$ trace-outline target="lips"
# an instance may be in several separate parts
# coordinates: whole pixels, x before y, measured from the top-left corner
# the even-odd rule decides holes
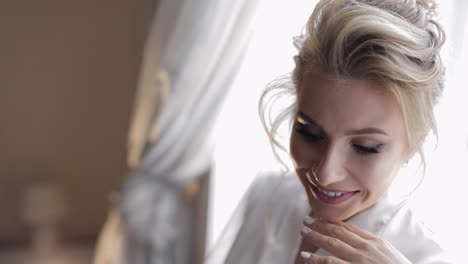
[[[311,190],[315,195],[318,200],[324,203],[331,204],[338,204],[348,200],[355,195],[361,191],[352,191],[332,190],[328,190],[312,185],[311,186]]]
[[[330,190],[323,189],[319,187],[316,187],[318,190],[320,192],[331,197],[339,197],[348,193],[353,192],[351,191],[332,190],[334,191]]]

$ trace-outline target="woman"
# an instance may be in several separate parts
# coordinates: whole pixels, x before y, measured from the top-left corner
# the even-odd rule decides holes
[[[430,130],[436,131],[433,109],[442,91],[444,71],[439,52],[444,40],[444,31],[434,19],[435,4],[428,0],[322,0],[317,5],[307,24],[306,33],[297,40],[298,54],[295,58],[296,66],[291,77],[292,82],[275,82],[266,89],[260,102],[261,114],[265,113],[278,96],[291,95],[294,103],[268,126],[263,115],[265,127],[274,146],[281,147],[275,135],[280,123],[292,115],[293,123],[290,140],[290,155],[296,168],[295,175],[262,177],[253,184],[234,223],[239,224],[233,235],[233,244],[226,247],[223,263],[374,263],[382,264],[409,263],[448,263],[441,249],[424,227],[417,222],[405,203],[391,203],[386,194],[398,171],[418,152],[424,160],[421,147]]]

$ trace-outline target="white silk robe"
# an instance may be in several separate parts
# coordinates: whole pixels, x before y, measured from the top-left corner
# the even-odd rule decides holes
[[[215,248],[209,254],[205,263],[214,264],[282,264],[293,263],[297,255],[302,237],[300,233],[304,217],[310,213],[310,209],[305,192],[298,178],[293,173],[285,176],[269,175],[260,177],[253,183],[224,233],[224,237],[220,239]],[[350,218],[347,223],[353,224],[386,240],[403,254],[412,264],[442,264],[451,263],[445,255],[442,249],[434,239],[432,234],[426,227],[416,220],[412,212],[405,203],[391,203],[385,195],[380,201],[370,208]],[[316,253],[323,256],[331,254],[320,248]]]

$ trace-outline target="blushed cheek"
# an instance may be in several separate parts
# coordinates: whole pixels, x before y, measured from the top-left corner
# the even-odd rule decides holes
[[[297,138],[294,134],[294,131],[292,135],[291,134],[290,145],[290,152],[291,158],[295,167],[298,168],[302,168],[304,163],[304,153],[302,153],[303,151]]]
[[[353,172],[352,174],[360,184],[362,186],[370,192],[375,193],[385,192],[392,181],[395,175],[395,163],[384,159],[379,159],[381,160],[376,160],[364,162],[354,162],[351,166]]]
[[[292,135],[291,138],[290,150],[291,158],[295,167],[298,169],[309,169],[316,164],[318,159],[319,153],[312,144],[308,144],[302,140],[296,135]]]
[[[296,139],[292,136],[291,135],[290,151],[291,159],[295,168],[296,168],[297,174],[299,178],[299,179],[304,187],[307,186],[307,180],[305,176],[306,172],[307,169],[305,165],[306,163],[303,159],[304,154],[302,152],[301,154],[301,149],[298,145],[297,139]]]

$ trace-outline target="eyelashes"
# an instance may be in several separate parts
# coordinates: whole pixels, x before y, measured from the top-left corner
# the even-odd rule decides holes
[[[313,144],[319,144],[325,141],[326,139],[324,136],[319,133],[313,133],[307,130],[307,129],[304,124],[298,123],[296,123],[296,126],[295,131],[307,142]],[[351,144],[351,146],[354,150],[357,153],[361,155],[367,156],[368,155],[374,155],[380,153],[381,153],[381,148],[385,145],[383,144],[378,144],[374,146],[367,146],[356,144]]]
[[[305,141],[312,143],[317,143],[320,141],[324,140],[324,137],[319,134],[311,133],[308,131],[307,130],[303,124],[298,123],[297,125],[296,132],[300,134]]]
[[[363,155],[377,154],[381,152],[380,149],[383,145],[384,144],[380,144],[374,147],[369,147],[361,145],[353,144],[352,146],[355,150],[357,152]]]

